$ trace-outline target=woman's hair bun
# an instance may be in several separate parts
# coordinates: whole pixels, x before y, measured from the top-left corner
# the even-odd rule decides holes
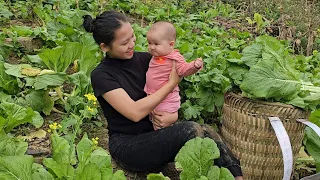
[[[84,15],[83,18],[84,19],[83,26],[86,31],[91,33],[92,32],[94,31],[94,26],[93,22],[94,22],[93,18],[89,15]]]

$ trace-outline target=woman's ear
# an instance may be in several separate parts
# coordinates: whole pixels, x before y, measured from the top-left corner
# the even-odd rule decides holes
[[[100,45],[100,49],[105,53],[109,51],[110,49],[106,44],[102,43]]]

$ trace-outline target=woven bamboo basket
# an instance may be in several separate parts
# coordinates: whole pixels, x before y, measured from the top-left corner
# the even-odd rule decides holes
[[[294,163],[296,159],[299,151],[301,147],[304,134],[304,124],[296,122],[296,119],[305,119],[309,116],[307,112],[293,106],[284,104],[251,100],[232,93],[227,93],[225,96],[225,101],[223,107],[223,120],[221,133],[224,140],[236,157],[240,160],[245,180],[282,180],[283,174],[283,159],[280,146],[273,129],[268,118],[272,116],[280,118],[289,136],[292,147]]]

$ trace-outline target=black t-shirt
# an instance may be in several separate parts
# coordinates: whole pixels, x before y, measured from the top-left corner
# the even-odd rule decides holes
[[[127,60],[119,59],[114,59],[107,56],[105,58],[91,73],[91,80],[94,93],[98,100],[103,110],[105,117],[107,118],[108,124],[109,133],[137,134],[148,132],[153,130],[152,124],[147,116],[138,122],[134,122],[128,119],[113,108],[102,96],[105,93],[114,89],[123,88],[134,101],[136,101],[146,96],[146,94],[143,90],[146,82],[146,74],[150,60],[152,56],[148,53],[142,52],[135,52],[132,58]]]

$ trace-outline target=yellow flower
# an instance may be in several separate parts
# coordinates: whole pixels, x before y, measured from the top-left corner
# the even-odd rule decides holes
[[[92,140],[94,144],[94,145],[98,145],[98,139],[100,138],[95,137],[97,138],[92,138]]]
[[[48,129],[47,132],[50,133],[52,132],[51,129]]]
[[[59,128],[61,128],[63,127],[59,124],[55,122],[55,123],[49,125],[49,127],[51,130],[55,130]]]
[[[93,103],[93,105],[96,105],[97,104],[95,100]]]
[[[84,96],[90,101],[96,102],[97,100],[97,98],[91,93],[89,94],[85,94]]]
[[[93,112],[93,109],[91,107],[87,106],[88,111]]]

